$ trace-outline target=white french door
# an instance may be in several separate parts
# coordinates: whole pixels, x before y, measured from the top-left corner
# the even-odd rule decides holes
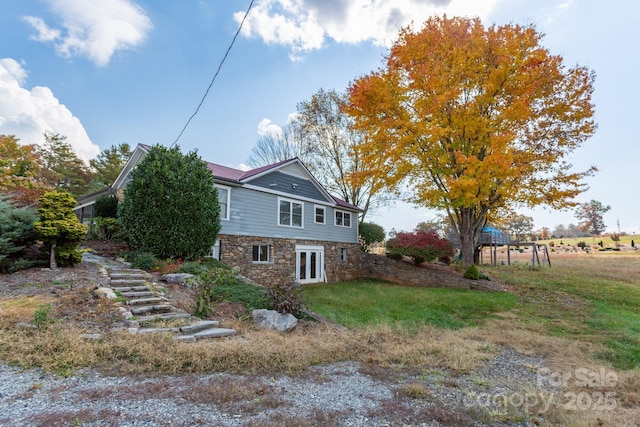
[[[316,246],[296,245],[296,281],[300,283],[314,283],[324,281],[324,246]]]

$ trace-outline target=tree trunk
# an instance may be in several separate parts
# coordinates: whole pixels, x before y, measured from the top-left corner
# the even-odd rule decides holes
[[[464,266],[468,266],[479,262],[479,250],[478,245],[482,228],[485,224],[485,215],[482,210],[480,214],[476,213],[476,208],[460,208],[456,213],[457,225],[458,233],[461,246],[462,260]]]
[[[55,242],[51,244],[50,259],[50,269],[53,270],[57,269],[57,266],[55,256],[55,250],[56,244]]]

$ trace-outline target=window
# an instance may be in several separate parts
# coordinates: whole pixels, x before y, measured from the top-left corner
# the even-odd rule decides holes
[[[351,213],[342,211],[335,210],[335,225],[338,226],[347,227],[351,227]]]
[[[230,188],[227,187],[217,186],[218,195],[218,199],[220,207],[220,218],[223,220],[229,220],[229,210],[230,192]]]
[[[253,245],[253,257],[252,259],[254,263],[270,263],[270,258],[271,246],[269,245]]]
[[[216,240],[214,246],[212,246],[210,254],[207,256],[206,257],[214,258],[215,259],[220,260],[220,240]]]
[[[279,207],[279,220],[278,224],[281,226],[287,226],[292,227],[303,228],[303,206],[301,203],[290,200],[284,199],[278,199]]]
[[[341,248],[338,248],[338,261],[347,261],[347,248],[343,247],[339,247]]]
[[[325,207],[316,205],[314,211],[315,209],[314,219],[315,223],[321,224],[325,224]]]

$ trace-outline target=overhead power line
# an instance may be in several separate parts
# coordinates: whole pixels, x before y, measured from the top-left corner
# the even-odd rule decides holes
[[[249,5],[239,26],[234,36],[221,61],[218,66],[216,71],[211,81],[197,107],[194,112],[189,118],[180,132],[176,139],[171,143],[170,147],[176,144],[190,123],[192,119],[196,116],[204,102],[220,71],[236,40],[250,11],[253,6],[255,0],[251,0]]]

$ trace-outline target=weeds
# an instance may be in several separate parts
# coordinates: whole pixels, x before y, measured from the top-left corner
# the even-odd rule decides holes
[[[301,316],[306,308],[301,299],[301,288],[294,283],[277,283],[268,287],[266,296],[273,306],[273,309],[281,313],[289,313],[297,317]]]
[[[41,304],[34,314],[34,321],[37,328],[42,329],[55,322],[54,321],[51,316],[51,304]]]

